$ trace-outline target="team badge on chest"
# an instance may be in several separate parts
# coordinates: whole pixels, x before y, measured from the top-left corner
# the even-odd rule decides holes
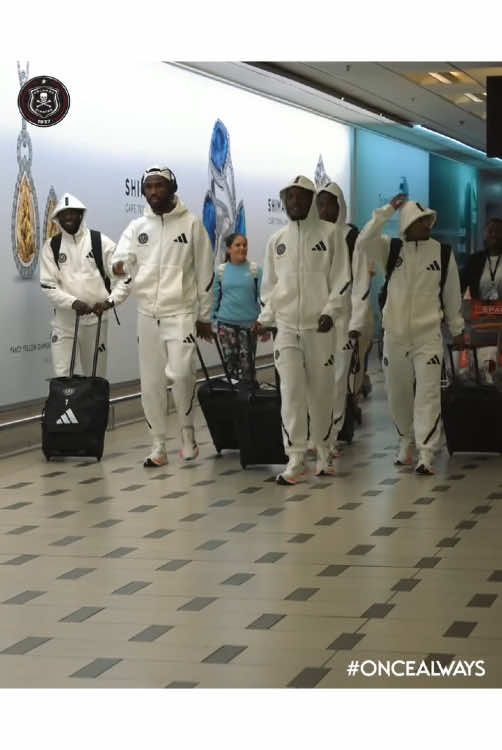
[[[144,232],[138,235],[138,242],[141,244],[145,244],[147,243],[149,238],[147,233],[144,233]]]

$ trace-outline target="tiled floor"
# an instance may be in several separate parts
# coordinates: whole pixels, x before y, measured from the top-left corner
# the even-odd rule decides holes
[[[497,456],[441,456],[435,478],[425,478],[392,466],[395,442],[378,373],[373,394],[364,407],[364,424],[337,462],[338,477],[306,480],[291,489],[275,485],[271,466],[241,471],[235,452],[217,459],[206,430],[200,430],[201,458],[183,467],[173,438],[169,466],[153,471],[142,467],[148,440],[143,425],[131,425],[108,433],[103,462],[70,460],[46,463],[38,450],[0,461],[0,687],[226,687],[345,687],[502,687],[502,459]],[[348,663],[369,660],[485,660],[486,677],[417,678],[347,676]]]

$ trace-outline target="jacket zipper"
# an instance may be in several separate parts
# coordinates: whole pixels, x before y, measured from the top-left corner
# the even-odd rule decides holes
[[[157,287],[155,301],[154,317],[157,318],[159,309],[159,296],[160,282],[161,262],[162,246],[164,230],[164,226],[163,215],[160,216],[161,222],[161,230],[159,248],[159,255],[157,267]]]
[[[300,319],[301,305],[300,296],[301,292],[300,273],[300,223],[298,220],[297,223],[298,236],[297,243],[297,274],[298,292],[297,299],[298,297],[297,316],[297,329],[299,334],[300,328]]]

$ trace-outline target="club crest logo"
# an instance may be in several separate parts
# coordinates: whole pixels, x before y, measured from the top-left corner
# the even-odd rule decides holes
[[[52,76],[39,76],[30,79],[21,87],[18,97],[18,107],[24,119],[38,127],[48,127],[58,124],[68,113],[70,102],[69,92],[62,82]]]
[[[278,245],[276,249],[277,255],[281,256],[282,255],[286,252],[286,245],[282,243]]]
[[[396,268],[402,265],[403,264],[403,260],[401,256],[398,256],[397,260],[396,258],[395,266]]]
[[[148,241],[148,234],[146,233],[141,233],[138,237],[138,242],[141,244],[146,244]]]
[[[58,258],[58,262],[60,263],[64,263],[67,261],[67,257],[65,253],[60,253]]]

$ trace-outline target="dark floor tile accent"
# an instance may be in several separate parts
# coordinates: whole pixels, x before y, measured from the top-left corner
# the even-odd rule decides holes
[[[263,489],[260,487],[256,487],[252,486],[241,490],[239,494],[253,494]]]
[[[122,661],[122,659],[99,658],[69,676],[73,678],[96,678],[113,667],[114,666]]]
[[[223,472],[220,473],[220,476],[227,476],[232,475],[238,473],[240,473],[240,470],[235,469],[233,470],[227,470]]]
[[[33,483],[31,482],[20,482],[13,484],[6,487],[3,489],[17,489],[28,486]]]
[[[398,483],[398,482],[402,480],[398,478],[387,478],[378,483],[381,485],[394,485]]]
[[[380,490],[370,490],[362,494],[363,497],[371,497],[376,496],[382,493],[382,491]]]
[[[326,516],[317,521],[315,525],[318,526],[331,526],[341,519],[339,518],[341,517],[336,517]]]
[[[435,487],[431,488],[431,492],[444,492],[450,489],[450,485],[436,485]]]
[[[406,592],[412,591],[420,581],[422,579],[407,578],[403,578],[398,581],[392,588],[391,590],[395,591]]]
[[[431,653],[426,656],[424,660],[426,664],[430,667],[432,666],[432,663],[439,663],[441,666],[446,667],[449,665],[454,658],[455,654],[439,653]]]
[[[225,507],[236,502],[232,499],[222,499],[212,503],[210,507]]]
[[[392,535],[396,530],[397,532],[397,527],[380,527],[374,531],[371,535],[372,536],[388,536]]]
[[[1,603],[6,604],[21,605],[26,603],[34,599],[39,597],[47,592],[45,591],[27,590]]]
[[[11,510],[17,510],[21,508],[29,505],[33,503],[30,502],[19,502],[8,506],[6,506],[2,509]]]
[[[345,478],[350,476],[353,474],[350,472],[345,472],[337,471],[335,475],[333,475],[335,479]]]
[[[222,582],[221,581],[221,585],[232,585],[236,586],[241,585],[245,583],[251,579],[255,574],[243,573],[238,573],[231,576],[227,579]]]
[[[299,601],[307,601],[321,589],[317,588],[298,588],[285,597],[286,600]]]
[[[183,496],[187,494],[187,492],[183,491],[175,491],[177,492],[172,492],[168,494],[162,496],[163,499],[176,499]]]
[[[364,633],[343,633],[326,648],[329,650],[351,650],[356,645],[365,637]]]
[[[235,532],[244,533],[251,529],[252,528],[256,527],[256,524],[252,523],[241,523],[230,529],[229,528],[229,532]]]
[[[61,471],[56,471],[41,475],[42,478],[50,478],[61,475],[65,474],[67,472]]]
[[[173,628],[175,626],[167,625],[168,626],[160,625],[151,625],[145,629],[135,635],[129,639],[130,641],[147,642],[152,642]]]
[[[416,512],[408,511],[401,511],[393,516],[393,519],[407,519],[412,518],[415,514],[416,516]]]
[[[207,515],[208,514],[200,513],[193,513],[181,519],[179,519],[183,522],[194,522],[199,520]]]
[[[217,649],[202,660],[202,663],[217,664],[227,664],[235,658],[247,648],[247,646],[225,645]]]
[[[316,484],[312,484],[308,487],[313,490],[322,490],[328,488],[332,486],[331,483],[323,482],[322,482],[318,480]]]
[[[447,630],[443,635],[443,637],[452,637],[465,638],[469,636],[476,626],[478,622],[455,621]]]
[[[120,547],[102,556],[105,558],[121,558],[134,551],[139,548],[125,547]]]
[[[479,514],[485,514],[489,512],[492,508],[492,506],[486,505],[480,505],[473,508],[472,513]]]
[[[64,519],[65,518],[78,512],[76,511],[62,511],[60,512],[55,514],[49,517],[50,518]]]
[[[52,543],[51,542],[51,546],[67,546],[76,542],[85,538],[82,536],[66,536]]]
[[[479,607],[488,608],[494,603],[497,598],[497,594],[475,594],[466,606],[471,607]]]
[[[84,606],[66,616],[59,621],[61,622],[76,623],[80,623],[87,620],[95,615],[100,612],[104,610],[104,607],[98,607]]]
[[[327,668],[307,667],[300,672],[287,686],[293,688],[314,688],[331,670]]]
[[[174,681],[166,686],[166,688],[177,689],[183,689],[196,688],[199,684],[198,682],[182,681]]]
[[[149,444],[141,444],[133,446],[133,449],[144,449],[149,448],[152,446]],[[173,438],[167,438],[167,440],[171,439]]]
[[[122,522],[122,519],[107,519],[105,520],[100,522],[94,525],[93,528],[108,528],[121,522]]]
[[[44,493],[43,492],[43,496],[57,496],[65,493],[69,491],[68,489],[55,489],[55,490]]]
[[[502,499],[502,493],[492,493],[486,497],[490,500],[493,499]]]
[[[477,523],[476,521],[467,520],[463,520],[456,525],[455,528],[461,530],[467,530],[471,529],[475,527]]]
[[[152,582],[138,581],[132,581],[126,585],[112,592],[113,594],[122,595],[131,595],[144,588],[148,587]]]
[[[457,544],[460,540],[459,538],[451,537],[447,537],[442,539],[438,542],[436,546],[439,547],[451,547],[449,548],[456,546]]]
[[[449,476],[448,475],[448,480],[460,480],[466,477],[465,476],[464,474],[453,474]]]
[[[442,558],[438,557],[424,557],[419,560],[415,566],[419,568],[433,568],[439,563]]]
[[[202,480],[198,482],[193,484],[192,486],[194,487],[203,486],[209,485],[215,483],[215,480]]]
[[[115,469],[110,473],[115,473],[120,474],[125,473],[132,470],[134,468],[132,467],[122,467],[120,468]],[[154,478],[158,478],[158,475],[157,477]]]
[[[104,459],[108,460],[121,456],[125,455],[124,452],[113,452],[105,455]],[[87,464],[81,464],[85,466],[88,465],[93,465],[94,463],[95,462],[90,462]]]
[[[281,620],[284,619],[285,615],[279,614],[263,614],[249,625],[248,625],[246,629],[270,629]]]
[[[22,554],[0,564],[3,565],[21,565],[32,560],[36,559],[41,556],[37,555]]]
[[[374,547],[376,545],[356,545],[356,546],[352,548],[349,552],[346,553],[349,555],[364,555],[371,551]]]
[[[387,615],[395,606],[394,604],[379,603],[375,603],[368,608],[361,616],[361,618],[385,618]]]
[[[135,491],[141,488],[145,487],[145,485],[143,484],[132,484],[132,485],[122,488],[121,487],[121,491],[126,492],[131,491]]]
[[[226,543],[226,540],[208,540],[208,541],[198,546],[196,549],[199,550],[213,551]]]
[[[350,502],[339,507],[339,509],[346,510],[353,510],[362,505],[362,503],[358,503]]]
[[[386,453],[385,453],[379,452],[381,453],[374,453],[369,457],[372,458],[381,458],[386,457]]]
[[[144,536],[143,538],[159,539],[163,538],[171,533],[175,530],[163,529],[158,529],[145,535]]]
[[[463,469],[473,469],[478,468],[478,464],[467,464],[460,467]]]
[[[335,577],[339,575],[349,568],[351,566],[345,565],[341,565],[333,564],[328,566],[319,573],[318,576],[323,577]]]
[[[101,481],[105,478],[103,477],[93,477],[82,480],[79,481],[78,484],[92,484],[96,482]]]
[[[178,468],[181,470],[190,471],[201,467],[203,465],[199,462],[190,461],[190,462]],[[174,450],[169,452],[169,454],[178,454],[178,450]]]
[[[27,637],[3,650],[0,653],[12,655],[23,655],[37,648],[53,638],[47,637]]]
[[[156,473],[155,475],[150,477],[150,481],[162,481],[172,477],[175,474],[162,473],[158,474]]]
[[[494,570],[488,578],[487,580],[493,582],[502,582],[502,570]]]
[[[96,570],[96,568],[75,568],[59,576],[57,580],[72,580],[80,578]]]
[[[254,561],[256,563],[274,563],[285,556],[287,553],[269,552],[264,555],[260,558]]]
[[[306,542],[310,539],[314,537],[314,535],[312,534],[301,533],[294,536],[288,540],[288,543],[304,543]]]
[[[89,501],[88,500],[88,504],[100,504],[112,499],[114,498],[111,496],[99,496],[95,498]]]
[[[23,525],[23,526],[13,529],[6,533],[10,535],[20,535],[26,533],[35,529],[40,528],[36,525]]]
[[[269,508],[260,513],[259,515],[262,516],[270,517],[275,516],[279,514],[284,511],[284,508]]]
[[[193,561],[184,559],[174,559],[156,569],[156,570],[161,571],[169,571],[171,572],[176,571]]]
[[[218,599],[215,597],[196,597],[190,601],[182,606],[178,608],[178,611],[200,611]]]
[[[435,498],[429,497],[422,497],[417,499],[414,503],[414,504],[419,505],[428,505],[434,502]]]
[[[296,494],[298,495],[293,495],[289,497],[285,498],[285,502],[300,502],[309,498],[311,496],[307,494]]]
[[[95,466],[96,461],[84,461],[86,462],[82,462],[75,465],[76,468],[85,467]],[[111,456],[106,456],[106,458],[109,458]]]
[[[148,511],[157,507],[157,505],[154,505],[144,504],[134,508],[129,511],[131,513],[143,513]]]

